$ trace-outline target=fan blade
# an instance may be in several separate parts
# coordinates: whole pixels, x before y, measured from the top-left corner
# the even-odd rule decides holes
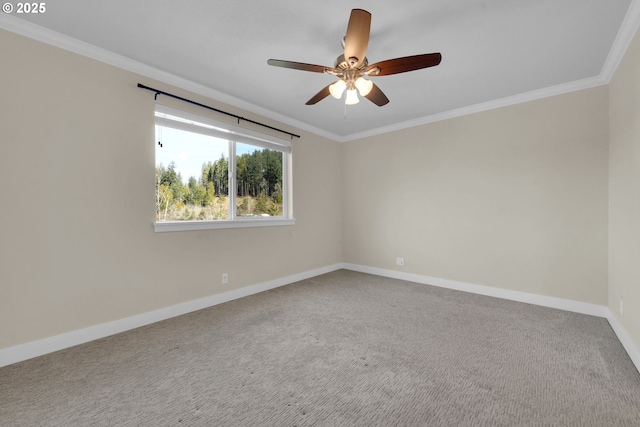
[[[302,63],[283,60],[270,59],[267,61],[268,65],[286,68],[307,71],[313,72],[324,73],[325,69],[333,69],[330,67],[326,67],[318,65]]]
[[[386,96],[380,89],[377,85],[373,84],[372,89],[365,97],[378,106],[382,106],[388,104],[389,100]]]
[[[407,72],[439,65],[441,61],[441,53],[431,53],[398,58],[382,61],[371,65],[367,68],[367,72],[377,67],[381,71],[377,74],[371,73],[370,76],[380,76],[389,75]]]
[[[357,62],[352,66],[355,68],[359,67],[365,59],[370,34],[371,14],[365,10],[359,9],[353,9],[351,13],[345,38],[344,53],[345,60],[349,63],[350,58],[356,58]]]
[[[313,105],[330,95],[329,86],[331,85],[328,85],[321,90],[319,92],[306,102],[306,105]]]

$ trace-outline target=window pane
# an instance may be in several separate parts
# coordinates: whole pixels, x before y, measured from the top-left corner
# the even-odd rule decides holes
[[[263,216],[283,216],[283,152],[264,148],[242,143],[236,143],[236,181],[237,185],[236,216],[240,217]]]
[[[228,141],[192,132],[156,125],[156,207],[156,221],[205,220],[218,220],[229,219],[229,181],[228,177],[229,147]]]

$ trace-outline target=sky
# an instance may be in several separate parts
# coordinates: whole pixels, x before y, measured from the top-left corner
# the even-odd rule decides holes
[[[203,163],[211,162],[220,159],[221,155],[228,159],[229,155],[228,141],[210,136],[164,127],[156,126],[156,139],[155,143],[156,157],[156,166],[162,165],[166,168],[172,160],[175,165],[176,172],[181,174],[183,183],[187,183],[190,176],[200,179]],[[257,148],[248,145],[237,143],[236,148],[238,156],[253,151]],[[158,144],[158,140],[162,143],[162,147]]]

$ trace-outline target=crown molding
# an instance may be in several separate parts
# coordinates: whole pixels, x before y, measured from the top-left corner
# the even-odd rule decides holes
[[[161,70],[124,56],[51,30],[33,23],[5,14],[0,14],[0,28],[42,42],[116,67],[127,71],[171,85],[262,116],[332,140],[339,140],[339,136],[308,124],[280,114],[229,95],[209,87]]]
[[[342,142],[346,142],[418,126],[459,117],[491,110],[522,103],[599,86],[608,83],[598,76],[566,83],[524,93],[499,99],[473,105],[443,112],[408,121],[403,122],[388,126],[372,129],[368,131],[350,135]]]
[[[334,141],[343,143],[449,119],[549,97],[608,84],[613,76],[640,24],[640,0],[632,0],[630,5],[599,76],[574,81],[495,100],[434,114],[416,119],[348,135],[339,135],[272,111],[170,73],[158,69],[126,57],[6,14],[0,14],[0,28],[4,29],[41,42],[153,79],[277,121]]]
[[[625,16],[601,72],[601,76],[607,84],[610,82],[632,40],[640,25],[640,0],[632,0],[626,15]]]

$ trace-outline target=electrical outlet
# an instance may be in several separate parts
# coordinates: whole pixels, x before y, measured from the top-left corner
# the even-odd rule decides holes
[[[229,279],[228,275],[227,273],[223,273],[222,276],[222,284],[227,284]]]
[[[404,264],[404,258],[400,257],[397,257],[396,264],[400,266],[403,266]]]
[[[620,299],[619,304],[619,309],[620,315],[623,315],[623,311],[624,307],[623,306],[623,301],[624,300]]]

